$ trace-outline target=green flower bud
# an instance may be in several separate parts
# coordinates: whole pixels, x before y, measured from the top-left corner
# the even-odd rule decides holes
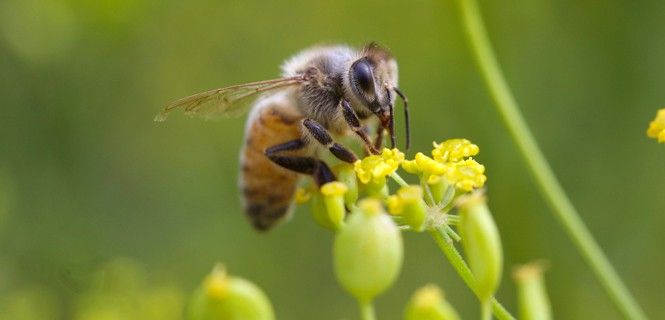
[[[520,319],[529,320],[548,320],[552,318],[551,313],[551,306],[547,294],[545,284],[543,277],[543,267],[541,263],[534,263],[526,265],[520,266],[514,270],[513,276],[518,288],[518,298],[520,315]]]
[[[444,199],[444,197],[448,188],[447,188],[449,184],[440,176],[430,176],[425,182],[428,184],[432,194],[434,202],[437,204],[441,203]]]
[[[335,231],[343,224],[346,213],[344,202],[344,194],[348,188],[342,182],[330,182],[321,187],[322,188],[311,193],[311,211],[314,219],[317,223],[325,228]]]
[[[389,198],[389,207],[398,207],[399,214],[403,217],[403,222],[416,231],[420,231],[424,230],[427,214],[427,207],[423,199],[423,189],[419,186],[406,186],[399,189],[396,196],[397,197]]]
[[[400,232],[391,218],[386,214],[379,201],[375,199],[364,199],[359,204],[359,208],[350,215],[347,222],[337,233],[334,243],[334,264],[336,276],[343,287],[358,300],[365,303],[369,302],[375,297],[387,289],[396,280],[402,264],[403,254],[403,246]]]
[[[477,293],[482,301],[488,301],[494,294],[499,284],[501,277],[503,260],[501,243],[498,231],[488,207],[484,196],[478,192],[461,197],[458,203],[460,220],[459,229],[462,239],[462,244],[471,270],[477,281]]]
[[[460,317],[451,305],[445,300],[442,291],[436,286],[431,284],[423,287],[417,290],[412,297],[407,306],[404,319],[407,320],[458,320]]]
[[[344,195],[344,202],[346,206],[350,208],[355,204],[358,199],[359,192],[358,189],[358,183],[356,173],[353,166],[345,163],[343,163],[336,166],[335,169],[338,181],[342,182],[343,184],[347,186],[348,190]]]
[[[344,195],[348,191],[348,187],[341,182],[334,181],[327,183],[321,187],[321,191],[326,209],[327,214],[326,216],[329,223],[333,230],[337,230],[343,223],[346,213]]]
[[[268,299],[261,289],[249,281],[236,277],[228,276],[223,267],[217,266],[196,291],[193,296],[187,311],[187,320],[194,320],[271,320],[275,319],[272,307]]]

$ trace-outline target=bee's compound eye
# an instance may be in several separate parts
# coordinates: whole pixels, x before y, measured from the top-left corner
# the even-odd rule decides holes
[[[353,69],[353,77],[355,81],[360,87],[364,92],[371,92],[373,88],[373,80],[372,71],[370,66],[368,62],[363,60],[360,60],[354,64]]]

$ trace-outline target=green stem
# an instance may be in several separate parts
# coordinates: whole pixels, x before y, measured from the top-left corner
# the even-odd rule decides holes
[[[491,301],[486,301],[481,303],[481,319],[486,320],[491,320]]]
[[[477,287],[476,281],[471,271],[451,241],[446,241],[443,235],[445,231],[438,229],[430,229],[430,233],[439,247],[447,258],[453,267],[469,288],[478,296],[476,287]],[[492,313],[496,316],[497,319],[502,320],[515,319],[494,297],[491,302]]]
[[[373,305],[371,301],[365,302],[359,301],[359,303],[361,314],[361,319],[364,320],[376,320],[375,312],[374,309]]]
[[[496,106],[519,149],[539,187],[541,192],[568,234],[572,239],[574,243],[616,306],[625,317],[631,319],[646,319],[646,316],[629,292],[581,219],[579,215],[556,178],[546,159],[540,150],[534,138],[522,116],[495,57],[486,32],[476,0],[458,0],[461,15],[469,42],[479,68]]]
[[[401,186],[408,186],[408,184],[398,173],[394,172],[390,174],[390,177],[395,181]]]

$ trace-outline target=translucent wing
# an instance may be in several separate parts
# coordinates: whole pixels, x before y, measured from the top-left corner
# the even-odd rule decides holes
[[[183,109],[186,115],[195,116],[199,116],[208,119],[218,117],[229,117],[238,116],[244,113],[252,100],[257,94],[276,89],[296,85],[302,83],[305,79],[301,76],[297,76],[249,83],[216,89],[195,94],[175,101],[166,106],[160,113],[155,116],[154,120],[160,122],[165,120],[170,112],[175,109]]]

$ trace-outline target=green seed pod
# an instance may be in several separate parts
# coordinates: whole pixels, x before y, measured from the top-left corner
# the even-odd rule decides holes
[[[483,301],[488,301],[494,294],[499,284],[501,278],[503,259],[502,248],[498,231],[488,207],[484,196],[478,192],[476,192],[460,198],[458,202],[460,219],[459,230],[461,234],[463,247],[471,270],[477,281],[477,289],[479,297]]]
[[[534,263],[526,265],[520,266],[514,270],[513,276],[518,288],[518,298],[520,315],[520,319],[529,320],[548,320],[552,318],[551,313],[551,306],[547,294],[545,284],[543,277],[543,267],[541,263]]]
[[[327,183],[321,187],[320,191],[323,196],[324,203],[326,208],[326,219],[333,230],[338,230],[343,223],[346,213],[344,195],[348,191],[348,187],[344,183],[335,181]]]
[[[444,199],[445,194],[447,190],[448,184],[441,176],[429,176],[424,182],[428,184],[431,191],[434,202],[437,204],[441,203]]]
[[[412,297],[407,306],[404,318],[406,320],[458,320],[460,317],[451,305],[445,300],[442,291],[436,286],[431,284],[423,287],[417,290]]]
[[[228,276],[223,267],[217,266],[196,291],[191,300],[186,314],[188,320],[271,320],[275,319],[272,307],[268,299],[261,289],[249,281],[240,278]]]
[[[342,182],[330,182],[321,187],[322,188],[311,193],[311,212],[314,219],[318,224],[330,230],[335,231],[339,229],[343,223],[346,213],[344,202],[344,195],[347,189],[347,188]]]
[[[359,192],[358,189],[358,183],[356,174],[353,165],[343,163],[336,166],[335,169],[338,181],[342,182],[348,189],[344,196],[344,202],[346,206],[350,208],[355,204],[358,199]]]
[[[401,268],[403,257],[403,246],[400,232],[391,218],[386,214],[379,201],[375,199],[364,199],[359,204],[359,208],[352,213],[345,224],[337,234],[334,243],[334,264],[336,276],[341,284],[350,294],[363,303],[367,303],[391,286],[396,279]]]
[[[404,222],[416,231],[420,231],[424,230],[427,214],[427,208],[423,198],[423,192],[421,186],[405,186],[400,189],[397,194],[402,203],[403,209],[401,214]]]

